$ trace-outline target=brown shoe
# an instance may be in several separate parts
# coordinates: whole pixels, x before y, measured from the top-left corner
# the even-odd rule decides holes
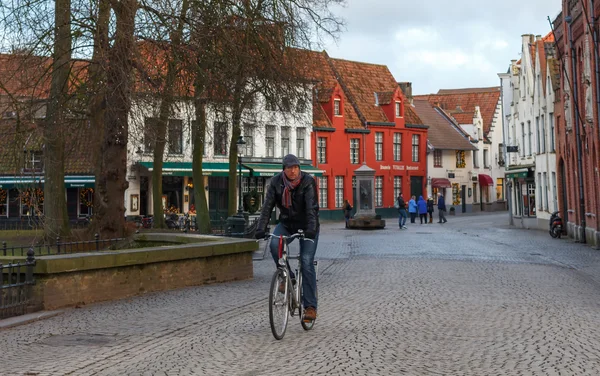
[[[304,315],[304,320],[310,321],[314,321],[316,319],[317,313],[315,308],[313,307],[309,307],[305,310]]]

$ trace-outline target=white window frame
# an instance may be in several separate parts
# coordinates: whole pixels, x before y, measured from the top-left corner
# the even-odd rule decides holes
[[[319,207],[322,208],[327,208],[328,206],[328,176],[323,176],[318,178],[319,202]]]
[[[344,176],[335,176],[335,207],[337,208],[341,208],[343,207],[344,197]]]
[[[375,179],[375,206],[378,207],[382,207],[383,205],[383,176],[376,176]]]
[[[360,162],[360,139],[356,138],[351,138],[350,141],[350,163],[353,164],[359,164]]]
[[[339,99],[334,99],[334,116],[341,116],[341,100]]]
[[[393,138],[393,153],[394,161],[402,161],[402,133],[398,132],[395,132]]]
[[[324,137],[318,137],[317,144],[317,155],[318,163],[325,164],[327,163],[327,139]]]
[[[383,138],[384,140],[383,132],[375,132],[375,157],[376,161],[382,161],[383,159]]]

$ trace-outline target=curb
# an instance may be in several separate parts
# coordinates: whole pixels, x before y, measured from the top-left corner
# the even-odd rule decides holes
[[[5,319],[0,321],[0,330],[10,328],[49,318],[62,314],[65,310],[57,310],[53,311],[46,311],[27,314]]]

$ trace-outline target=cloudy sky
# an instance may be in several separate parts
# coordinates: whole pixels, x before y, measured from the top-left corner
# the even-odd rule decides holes
[[[440,89],[496,86],[500,85],[497,73],[507,70],[511,59],[520,59],[521,34],[545,35],[551,31],[547,18],[555,19],[561,9],[561,0],[507,0],[503,1],[481,0],[380,0],[376,1],[362,0],[347,0],[346,7],[334,10],[346,21],[346,28],[337,42],[328,42],[325,47],[328,53],[332,57],[387,65],[397,81],[413,81],[413,94],[435,93]]]

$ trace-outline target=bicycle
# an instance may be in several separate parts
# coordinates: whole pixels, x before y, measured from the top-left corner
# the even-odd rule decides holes
[[[300,255],[291,257],[288,256],[289,247],[286,240],[296,238],[306,241],[315,241],[305,237],[303,232],[299,229],[298,233],[289,236],[268,234],[264,237],[270,242],[274,237],[279,239],[279,244],[278,253],[279,259],[277,269],[273,275],[270,287],[269,304],[269,308],[270,324],[272,333],[277,340],[281,340],[284,336],[287,328],[288,318],[297,314],[300,318],[301,324],[304,330],[311,330],[314,325],[314,320],[304,320],[305,307],[303,305],[302,278],[302,272]],[[287,265],[288,258],[299,260],[296,272],[296,285],[293,284]],[[318,263],[314,260],[315,270],[315,274],[317,274],[318,268]],[[283,286],[283,291],[280,290],[280,286]],[[318,296],[317,291],[314,293]]]

